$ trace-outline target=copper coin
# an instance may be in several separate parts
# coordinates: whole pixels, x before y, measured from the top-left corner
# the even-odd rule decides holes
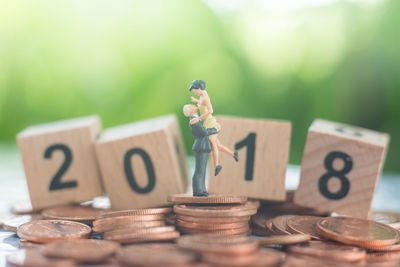
[[[267,220],[265,224],[265,228],[267,231],[269,235],[279,235],[279,233],[275,232],[272,227],[272,220],[274,219],[271,219]]]
[[[291,235],[281,235],[269,237],[265,237],[263,238],[257,239],[260,245],[285,245],[296,244],[306,242],[310,240],[311,239],[310,235],[304,234],[295,234]]]
[[[259,231],[262,230],[262,235],[274,235],[275,233],[267,224],[267,222],[270,222],[272,228],[272,222],[270,219],[272,218],[268,215],[263,213],[257,213],[257,214],[252,216],[251,219],[252,223],[257,226]]]
[[[55,241],[59,240],[80,239],[87,238],[91,232],[91,228],[85,224],[70,221],[54,220],[37,220],[39,221],[34,221],[23,224],[18,228],[17,235],[21,238],[34,242],[43,243]]]
[[[137,222],[125,223],[117,224],[103,224],[94,226],[92,229],[93,232],[101,233],[103,232],[115,230],[125,228],[147,228],[152,227],[163,226],[167,223],[164,221],[141,221]]]
[[[234,217],[249,216],[253,215],[257,213],[257,209],[253,206],[244,204],[240,205],[216,206],[190,206],[182,204],[180,205],[174,205],[174,212],[177,214],[192,216],[218,217]]]
[[[214,253],[232,255],[242,255],[254,253],[258,250],[258,242],[245,236],[232,235],[232,236],[209,234],[200,234],[198,235],[190,235],[182,236],[177,242],[178,246],[184,249],[196,252],[205,253]]]
[[[29,222],[36,220],[40,220],[41,219],[41,215],[35,214],[31,215],[13,215],[3,220],[3,224],[2,226],[4,230],[10,231],[17,232],[18,227],[23,224]]]
[[[251,233],[252,235],[261,236],[269,236],[272,234],[270,233],[264,228],[262,228],[254,224],[250,224]]]
[[[62,241],[50,243],[45,245],[42,252],[45,256],[59,258],[64,258],[71,259],[75,260],[79,262],[99,262],[107,258],[118,250],[119,244],[115,242],[102,240],[88,239],[83,239],[81,240],[74,240]]]
[[[216,224],[225,223],[232,223],[247,222],[250,220],[250,216],[232,217],[197,217],[178,214],[177,213],[176,218],[177,219],[187,222],[204,223]]]
[[[250,229],[247,225],[247,227],[232,229],[221,229],[213,230],[215,229],[210,230],[202,229],[196,229],[190,228],[178,227],[178,230],[183,233],[190,234],[206,234],[211,233],[209,234],[228,235],[249,235],[250,233]]]
[[[293,215],[281,215],[283,216],[278,216],[272,219],[272,223],[271,227],[273,231],[277,234],[282,235],[290,235],[291,233],[286,230],[287,222]]]
[[[303,266],[312,267],[322,267],[320,266],[329,267],[339,267],[337,266],[343,267],[364,266],[363,262],[360,262],[360,264],[358,264],[354,262],[348,262],[338,261],[330,259],[323,259],[321,258],[302,255],[296,254],[289,254],[286,258],[284,262],[281,266],[284,267],[305,267]]]
[[[271,249],[263,248],[253,254],[241,256],[222,255],[210,254],[204,254],[202,257],[203,260],[209,263],[214,264],[218,266],[250,266],[254,267],[263,266],[276,266],[283,261],[285,254],[279,251]]]
[[[107,224],[128,224],[137,222],[152,221],[156,221],[165,220],[166,218],[165,214],[158,214],[156,215],[131,215],[127,216],[109,217],[95,220],[93,223],[94,227]]]
[[[397,264],[400,259],[400,252],[374,252],[372,253],[367,253],[366,258],[368,263],[369,262],[373,262],[392,261],[396,261],[394,266],[398,266]]]
[[[313,241],[309,242],[290,246],[286,249],[291,253],[313,256],[331,259],[335,260],[348,261],[352,262],[361,260],[365,258],[366,254],[365,250],[357,247],[345,245],[338,243],[329,242]]]
[[[145,242],[166,241],[172,241],[177,239],[180,237],[180,233],[176,231],[167,231],[169,232],[150,233],[146,233],[134,235],[130,235],[125,237],[114,240],[122,244],[142,243]]]
[[[31,202],[29,201],[21,201],[14,203],[11,208],[11,213],[19,215],[30,214],[34,213],[32,207]]]
[[[62,220],[66,220],[79,222],[91,225],[94,220],[99,216],[105,212],[104,210],[96,209],[92,207],[88,207],[77,205],[68,205],[64,206],[61,206],[49,208],[42,211],[42,215],[44,219]]]
[[[176,266],[189,265],[195,261],[195,255],[189,252],[180,249],[174,244],[170,244],[161,243],[157,244],[147,244],[133,245],[127,246],[118,251],[118,255],[117,255],[119,262],[125,265],[144,266]]]
[[[177,219],[176,221],[176,225],[180,227],[198,229],[213,230],[232,229],[240,228],[244,228],[249,226],[248,222],[236,223],[221,223],[217,224],[213,223],[199,223],[180,221],[182,220]]]
[[[154,215],[158,215],[167,214],[172,212],[172,208],[168,207],[164,207],[160,208],[154,208],[142,209],[128,210],[124,210],[109,212],[105,213],[100,216],[100,218],[107,218],[116,217],[127,216]]]
[[[48,258],[42,255],[39,249],[30,249],[26,250],[24,249],[22,250],[18,250],[17,252],[10,254],[6,257],[8,264],[12,266],[35,266],[53,267],[63,266],[61,267],[68,266],[75,266],[74,261],[65,259],[56,259]]]
[[[24,239],[19,239],[19,247],[20,249],[24,249],[37,248],[42,246],[42,244],[28,241]]]
[[[138,235],[149,234],[158,233],[171,232],[175,231],[175,227],[173,226],[159,226],[161,227],[140,228],[131,228],[119,229],[111,231],[105,232],[102,235],[103,238],[109,240],[119,240],[127,238],[134,237]]]
[[[377,247],[373,248],[374,251],[393,252],[396,251],[400,251],[400,243],[398,243],[391,245],[387,246]]]
[[[397,230],[384,224],[369,220],[347,217],[329,217],[320,220],[317,224],[317,229],[320,234],[325,237],[343,243],[362,247],[372,249],[379,247],[392,245],[400,240],[400,236]]]
[[[316,229],[316,224],[321,218],[322,217],[312,216],[292,216],[287,220],[286,225],[286,230],[291,233],[298,234],[306,234],[310,235],[313,239],[317,240],[321,240],[319,234]]]
[[[210,194],[212,195],[202,197],[198,197],[186,194],[172,194],[174,195],[169,195],[167,199],[170,202],[180,204],[243,204],[247,202],[247,197],[243,196],[225,195],[216,195]]]

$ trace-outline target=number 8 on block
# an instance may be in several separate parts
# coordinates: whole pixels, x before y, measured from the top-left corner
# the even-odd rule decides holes
[[[360,128],[318,119],[313,122],[309,130],[302,162],[300,183],[294,197],[294,202],[299,205],[326,211],[363,218],[367,218],[369,213],[376,184],[382,168],[386,149],[389,139],[389,135]]]
[[[90,200],[102,193],[99,175],[94,152],[94,143],[101,130],[101,123],[99,117],[95,116],[90,116],[29,127],[18,134],[17,140],[23,162],[31,199],[32,206],[34,210],[39,210],[46,207],[74,202],[77,203]]]

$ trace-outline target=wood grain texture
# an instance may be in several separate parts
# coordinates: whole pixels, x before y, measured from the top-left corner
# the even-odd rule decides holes
[[[174,152],[176,155],[178,159],[180,170],[183,186],[187,190],[189,185],[188,174],[188,167],[187,156],[181,131],[180,128],[176,115],[169,115],[174,117],[169,125],[167,129],[169,130],[168,132],[169,136],[173,143],[175,149]]]
[[[100,167],[105,190],[109,197],[113,208],[118,209],[128,209],[153,207],[168,204],[167,199],[168,194],[183,193],[184,189],[183,176],[180,157],[176,151],[176,144],[173,137],[178,138],[176,132],[173,132],[177,120],[175,115],[168,115],[161,117],[147,120],[108,129],[103,132],[96,144],[96,153]],[[154,169],[155,179],[154,187],[147,193],[139,193],[133,189],[128,181],[127,174],[124,168],[124,160],[126,153],[134,149],[140,149],[145,151],[150,158]],[[149,176],[146,168],[144,159],[139,155],[135,155],[130,158],[131,166],[135,181],[140,188],[146,188],[149,184]]]
[[[211,159],[210,168],[210,172],[209,191],[212,193],[242,195],[253,198],[271,200],[284,200],[286,196],[285,185],[285,177],[289,154],[291,131],[291,123],[286,121],[282,121],[255,119],[250,119],[234,117],[220,116],[216,117],[222,128],[218,136],[222,144],[233,150],[236,144],[246,138],[251,132],[256,134],[253,176],[253,181],[245,181],[246,161],[247,148],[244,147],[238,150],[239,156],[239,162],[235,162],[233,158],[226,154],[220,152],[220,163],[223,167],[221,172],[216,178],[214,175],[214,166]]]
[[[300,183],[294,198],[294,202],[299,205],[326,211],[363,218],[368,218],[372,200],[376,185],[383,166],[386,150],[390,137],[386,134],[348,125],[318,119],[313,122],[310,128],[308,134],[302,162]],[[349,181],[349,189],[347,194],[340,199],[332,199],[327,197],[320,191],[319,186],[321,177],[327,173],[325,160],[328,154],[335,151],[346,154],[351,158],[352,164],[351,170],[347,173],[342,175]],[[330,192],[337,194],[343,186],[340,179],[336,175],[332,175],[327,185]],[[337,158],[332,162],[332,169],[340,172],[345,168],[345,162],[343,159]]]
[[[80,118],[33,126],[27,128],[17,135],[17,140],[26,175],[32,206],[34,210],[39,210],[46,207],[74,202],[78,203],[84,201],[90,200],[95,197],[101,195],[102,191],[98,168],[94,151],[94,143],[102,128],[99,116],[89,116]],[[60,150],[54,150],[49,158],[45,158],[45,150],[56,144],[61,144],[65,145],[70,149],[72,157],[70,165],[62,176],[60,182],[63,183],[73,181],[77,181],[77,187],[57,190],[50,190],[49,186],[55,175],[65,161],[65,154]]]

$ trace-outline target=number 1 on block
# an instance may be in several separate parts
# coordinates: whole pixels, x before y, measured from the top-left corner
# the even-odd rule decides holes
[[[210,172],[209,191],[213,193],[242,195],[254,198],[273,200],[284,200],[286,196],[285,185],[285,177],[289,154],[290,139],[291,133],[291,123],[286,121],[280,121],[256,119],[249,119],[232,117],[218,116],[217,119],[221,126],[221,130],[218,136],[219,140],[229,148],[237,150],[239,154],[239,162],[224,154],[220,156],[220,164],[224,167],[218,176],[214,176],[213,172],[214,168],[212,160],[210,164]]]

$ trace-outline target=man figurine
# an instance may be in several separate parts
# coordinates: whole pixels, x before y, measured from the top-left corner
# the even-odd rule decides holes
[[[193,196],[208,196],[205,184],[206,168],[209,155],[212,149],[210,144],[209,135],[216,134],[217,132],[216,128],[205,129],[202,120],[193,120],[198,117],[198,108],[194,105],[185,105],[183,108],[183,112],[186,117],[190,117],[190,125],[193,137],[195,138],[194,143],[192,149],[195,153],[195,171],[192,180]]]

